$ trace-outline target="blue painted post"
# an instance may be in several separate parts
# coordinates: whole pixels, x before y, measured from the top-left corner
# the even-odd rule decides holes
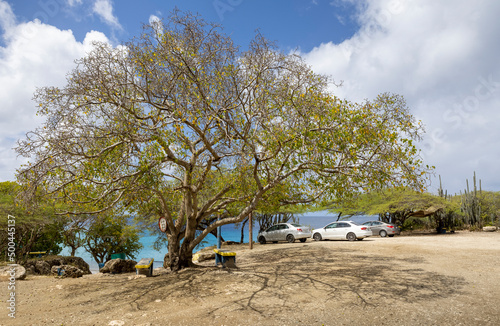
[[[221,226],[217,227],[217,249],[221,249]],[[218,254],[216,254],[215,257],[215,263],[216,267],[219,263],[222,263]],[[220,221],[220,215],[218,215],[218,219],[216,220]]]

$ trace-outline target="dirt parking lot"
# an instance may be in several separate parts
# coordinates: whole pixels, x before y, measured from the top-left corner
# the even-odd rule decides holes
[[[205,263],[206,267],[188,269],[175,273],[168,273],[148,278],[133,279],[134,274],[114,275],[95,274],[76,279],[62,279],[30,276],[16,284],[16,319],[7,317],[7,309],[1,309],[0,325],[375,325],[500,325],[500,232],[485,233],[458,232],[451,234],[384,238],[374,237],[359,241],[330,241],[255,245],[253,250],[248,250],[248,244],[228,247],[237,252],[237,269],[230,270],[212,267],[213,262]],[[3,281],[0,285],[3,298],[7,298],[7,283]]]

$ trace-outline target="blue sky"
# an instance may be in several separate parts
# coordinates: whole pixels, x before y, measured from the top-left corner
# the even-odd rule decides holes
[[[35,106],[31,99],[36,88],[49,85],[64,86],[66,73],[74,67],[74,60],[84,56],[96,39],[116,46],[139,34],[142,24],[158,17],[166,17],[176,7],[184,11],[198,12],[207,20],[221,24],[237,44],[245,48],[258,30],[269,39],[274,40],[284,52],[298,51],[317,72],[330,75],[337,81],[343,81],[343,88],[331,88],[337,95],[355,101],[370,99],[383,92],[399,93],[405,97],[415,116],[425,124],[427,133],[420,146],[426,163],[436,166],[436,176],[441,174],[445,188],[452,194],[465,188],[465,181],[476,171],[484,189],[500,191],[500,151],[498,122],[500,118],[500,53],[499,30],[500,1],[494,0],[327,0],[267,0],[199,0],[183,1],[141,0],[0,0],[0,181],[15,179],[15,170],[23,161],[13,150],[16,140],[43,122],[35,114]],[[438,185],[435,177],[428,190],[435,192]]]
[[[165,18],[174,8],[201,14],[205,19],[223,25],[226,33],[231,34],[237,44],[245,46],[254,35],[258,28],[267,38],[277,41],[283,49],[292,49],[300,48],[305,51],[309,51],[314,47],[324,42],[340,42],[356,33],[355,5],[342,1],[329,1],[293,0],[289,1],[241,0],[225,0],[171,1],[149,0],[144,1],[122,0],[118,1],[72,0],[8,0],[9,4],[20,22],[38,19],[42,22],[63,29],[71,29],[77,41],[83,41],[87,32],[93,29],[107,34],[113,42],[123,42],[136,35],[141,31],[142,24],[147,23],[152,15]]]

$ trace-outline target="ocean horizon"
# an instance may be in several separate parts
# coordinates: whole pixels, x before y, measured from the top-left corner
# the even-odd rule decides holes
[[[144,235],[140,240],[143,247],[138,253],[135,258],[130,258],[138,261],[143,258],[154,258],[153,267],[155,268],[163,266],[163,258],[168,251],[166,245],[159,252],[152,247],[157,237],[149,235]],[[313,229],[323,227],[329,223],[337,220],[337,214],[326,211],[319,211],[302,214],[298,214],[295,216],[299,224],[309,226]],[[221,235],[225,241],[229,241],[240,242],[241,238],[241,227],[236,227],[232,224],[221,226]],[[76,252],[75,256],[80,257],[88,263],[92,273],[97,273],[99,269],[97,264],[91,255],[82,248],[78,248]],[[194,251],[200,250],[206,247],[217,245],[217,238],[210,233]],[[358,223],[362,223],[371,220],[377,220],[379,216],[373,215],[355,215],[344,220],[350,220]],[[257,236],[259,229],[258,223],[254,222],[253,229],[253,241],[257,243]],[[244,235],[243,242],[248,244],[249,238],[248,222],[244,228]],[[60,255],[70,256],[70,249],[66,247],[61,251]]]

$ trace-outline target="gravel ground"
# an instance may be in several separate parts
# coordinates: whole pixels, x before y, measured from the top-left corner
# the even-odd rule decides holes
[[[500,325],[500,232],[482,233],[458,232],[454,234],[411,236],[388,238],[371,237],[361,241],[330,241],[255,245],[253,250],[248,250],[248,244],[227,247],[237,252],[237,269],[224,269],[213,267],[213,262],[206,262],[204,267],[187,269],[177,273],[167,273],[148,278],[134,278],[134,274],[114,275],[95,274],[76,279],[63,279],[29,276],[27,280],[16,282],[16,319],[9,318],[7,309],[8,282],[0,282],[2,300],[6,309],[1,309],[0,324],[7,325],[375,325]]]

